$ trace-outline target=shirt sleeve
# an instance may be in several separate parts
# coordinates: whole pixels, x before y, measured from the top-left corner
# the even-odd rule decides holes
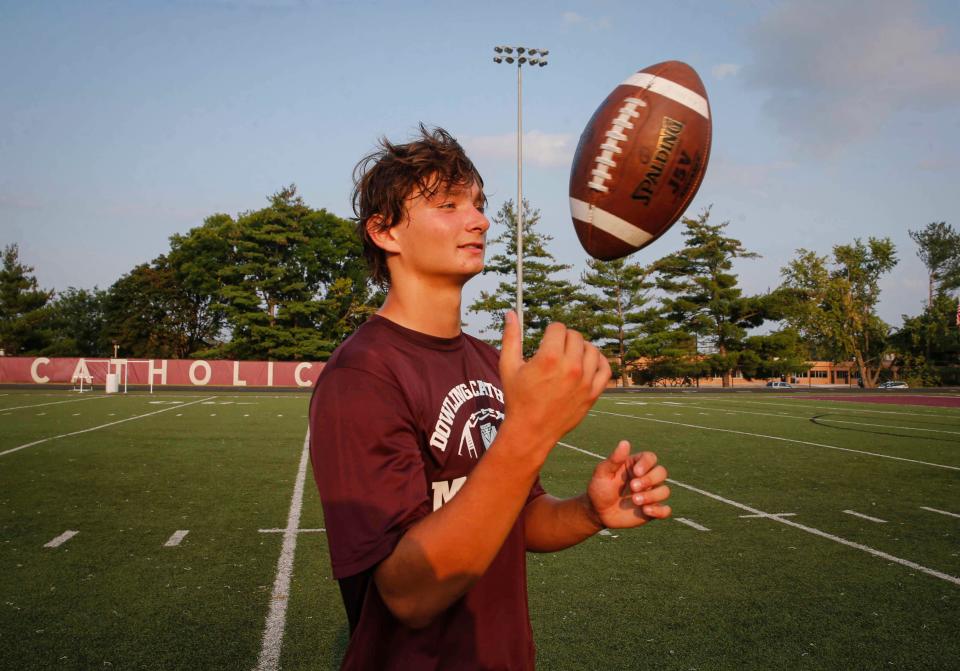
[[[417,429],[406,400],[394,385],[368,372],[347,368],[338,368],[320,378],[311,403],[310,422],[310,442],[313,471],[323,506],[334,577],[340,579],[368,570],[390,555],[404,532],[415,522],[430,512],[430,502],[426,490],[423,460],[417,438]]]

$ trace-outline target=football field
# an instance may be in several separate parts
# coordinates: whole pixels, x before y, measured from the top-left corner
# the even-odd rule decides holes
[[[554,450],[541,475],[545,488],[559,497],[580,493],[599,458],[626,437],[636,449],[654,449],[670,473],[674,518],[627,531],[609,530],[568,551],[528,557],[529,595],[540,669],[956,669],[960,647],[960,397],[909,392],[838,399],[804,392],[607,394],[584,421]],[[347,628],[336,583],[331,578],[323,518],[305,449],[308,395],[222,392],[111,395],[0,389],[0,669],[336,669],[347,642]]]

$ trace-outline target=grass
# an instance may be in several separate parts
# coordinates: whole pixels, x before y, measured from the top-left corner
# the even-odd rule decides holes
[[[804,394],[659,394],[607,395],[564,443],[604,455],[622,438],[657,452],[671,473],[674,514],[710,529],[702,532],[675,520],[597,536],[563,553],[528,556],[530,603],[540,669],[799,669],[954,668],[960,656],[960,585],[933,574],[960,576],[959,519],[922,508],[960,513],[960,409],[817,401]],[[0,453],[40,440],[113,423],[105,428],[54,439],[0,456],[0,668],[252,669],[256,666],[283,536],[258,530],[285,527],[304,439],[308,398],[304,395],[228,394],[111,396],[0,390]],[[280,662],[283,669],[336,669],[347,642],[347,628],[323,533],[299,533]],[[598,459],[561,446],[555,449],[541,475],[546,489],[559,496],[580,492]],[[299,528],[322,528],[322,511],[309,474]],[[781,519],[749,517],[737,504],[768,513],[794,513]],[[56,549],[42,546],[70,528],[80,533]],[[190,530],[179,546],[165,549],[164,542],[178,529]],[[847,510],[887,521],[881,523],[850,515]]]

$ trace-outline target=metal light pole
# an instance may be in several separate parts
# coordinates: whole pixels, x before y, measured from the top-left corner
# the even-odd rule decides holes
[[[495,46],[494,50],[496,54],[493,59],[495,63],[505,62],[511,65],[516,61],[517,69],[517,170],[516,237],[517,260],[516,281],[516,308],[521,336],[523,332],[523,213],[522,186],[522,65],[545,67],[548,63],[546,57],[550,52],[545,49],[529,48],[521,46]]]

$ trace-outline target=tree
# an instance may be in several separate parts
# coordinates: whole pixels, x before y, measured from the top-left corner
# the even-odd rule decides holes
[[[710,372],[720,373],[724,387],[731,386],[733,371],[739,367],[747,347],[747,331],[764,323],[767,318],[767,301],[763,296],[745,297],[737,284],[737,276],[731,272],[734,258],[757,258],[757,254],[747,251],[739,240],[723,235],[728,222],[715,225],[709,223],[710,211],[708,207],[698,218],[683,218],[685,244],[684,248],[657,261],[655,265],[659,273],[657,285],[664,292],[663,313],[682,333],[696,336],[699,340],[698,351],[710,353],[704,359]],[[683,337],[675,337],[674,341],[683,342]]]
[[[889,328],[874,312],[880,295],[879,278],[894,268],[897,262],[895,247],[889,238],[878,239],[870,237],[865,245],[859,238],[851,245],[834,245],[832,263],[825,257],[804,249],[798,250],[795,259],[780,271],[784,279],[783,289],[791,298],[786,317],[788,322],[804,336],[812,340],[836,362],[854,360],[859,371],[861,380],[866,387],[875,387],[878,378],[881,359],[887,352]]]
[[[909,230],[909,235],[919,247],[917,254],[928,269],[928,306],[933,306],[935,294],[939,291],[960,288],[960,235],[949,225],[944,222],[933,222],[920,231]]]
[[[32,274],[35,268],[21,264],[19,257],[19,248],[16,243],[4,247],[2,263],[0,270],[0,348],[8,355],[22,355],[37,354],[49,343],[51,335],[44,322],[46,315],[43,309],[53,295],[53,291],[41,290],[36,279]]]
[[[106,325],[104,310],[107,292],[99,289],[88,290],[71,287],[59,293],[44,309],[46,313],[44,321],[51,335],[50,341],[41,352],[46,356],[69,356],[96,357],[113,355],[108,343],[103,343],[103,333]]]
[[[232,340],[203,353],[208,356],[228,356],[242,358],[324,359],[377,307],[378,295],[372,292],[360,246],[351,223],[328,212],[307,207],[296,191],[294,184],[270,196],[268,207],[239,215],[236,221],[220,218],[209,224],[230,244],[226,263],[218,272],[220,304],[232,334]]]
[[[942,384],[957,384],[960,380],[960,330],[956,323],[957,301],[943,291],[938,291],[932,301],[919,316],[903,315],[903,326],[890,338],[898,353],[895,364],[900,368],[901,376],[920,386],[934,386]]]
[[[589,271],[582,274],[582,282],[596,289],[598,293],[586,294],[583,300],[585,311],[584,319],[590,325],[585,333],[590,340],[601,345],[607,355],[616,361],[614,375],[619,374],[622,387],[629,384],[628,362],[638,356],[633,343],[650,333],[650,326],[658,316],[658,308],[649,306],[651,300],[650,293],[655,284],[652,278],[654,268],[620,259],[608,262],[591,259],[587,262]]]
[[[524,354],[529,357],[534,353],[545,329],[550,322],[559,321],[581,332],[586,331],[588,326],[583,311],[576,309],[583,296],[579,288],[568,281],[556,277],[557,273],[569,270],[572,266],[558,263],[546,247],[553,237],[537,232],[536,227],[540,220],[540,210],[531,210],[528,201],[524,200],[523,272]],[[509,280],[515,277],[516,257],[516,218],[514,201],[508,199],[494,217],[494,225],[503,227],[504,231],[487,246],[502,245],[504,250],[489,259],[483,272],[496,274],[508,279],[502,281],[493,293],[482,291],[479,298],[468,308],[472,313],[488,312],[492,316],[488,329],[502,331],[504,313],[515,307],[516,285]]]
[[[175,275],[165,256],[161,256],[151,262],[138,265],[119,279],[108,289],[103,305],[106,326],[103,332],[102,345],[111,349],[115,342],[124,356],[136,358],[182,358],[189,355],[188,347],[183,337],[183,330],[178,322],[180,291]]]

